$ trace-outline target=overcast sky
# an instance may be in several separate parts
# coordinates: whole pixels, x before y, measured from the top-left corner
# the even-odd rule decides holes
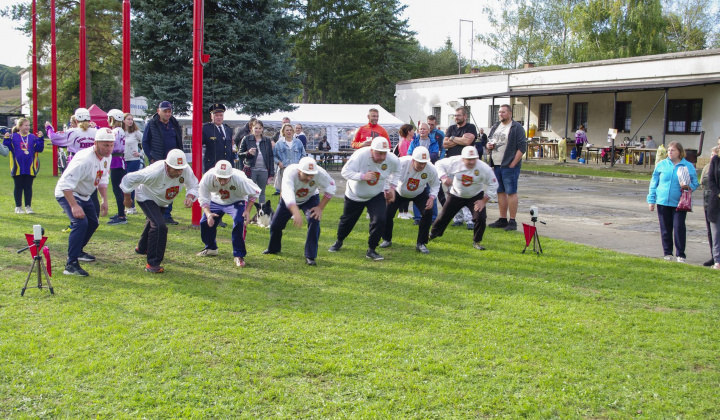
[[[476,34],[482,31],[487,19],[483,19],[482,8],[487,0],[399,0],[403,4],[409,5],[404,12],[411,30],[417,33],[416,37],[420,44],[431,49],[439,49],[444,45],[445,39],[449,36],[456,50],[458,42],[460,19],[473,21],[472,28]],[[13,29],[19,24],[7,18],[0,18],[0,39],[3,43],[3,53],[0,57],[0,64],[12,66],[29,66],[28,52],[31,44],[29,37],[24,36],[21,32]],[[462,22],[462,55],[470,59],[471,22]],[[0,10],[18,2],[16,0],[0,0]],[[474,60],[482,60],[479,45],[475,42],[474,49]]]

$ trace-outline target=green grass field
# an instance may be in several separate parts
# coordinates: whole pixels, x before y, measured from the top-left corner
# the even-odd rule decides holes
[[[130,216],[128,226],[101,226],[86,249],[99,261],[83,264],[91,277],[81,278],[61,275],[67,244],[67,220],[52,196],[55,183],[46,164],[35,184],[34,216],[13,214],[12,181],[6,172],[0,179],[0,355],[0,418],[473,418],[720,418],[719,276],[709,269],[631,256],[542,237],[544,255],[520,254],[525,242],[521,233],[489,230],[483,243],[489,248],[483,253],[472,248],[470,231],[454,227],[430,245],[431,255],[423,256],[414,251],[415,228],[410,221],[397,220],[393,248],[383,251],[385,262],[366,260],[367,220],[362,219],[339,253],[330,253],[342,201],[334,198],[324,216],[317,268],[303,265],[304,229],[287,228],[281,255],[263,256],[269,231],[253,226],[249,227],[247,267],[241,270],[232,265],[229,229],[220,229],[220,257],[202,259],[193,255],[202,248],[198,230],[188,227],[190,211],[177,209],[174,213],[182,225],[170,229],[165,275],[144,273],[144,260],[132,252],[144,221],[141,215]],[[15,254],[37,222],[45,226],[54,263],[54,296],[34,288],[19,296],[31,261],[27,253]]]

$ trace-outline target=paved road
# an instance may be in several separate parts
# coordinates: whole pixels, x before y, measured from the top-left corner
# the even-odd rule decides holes
[[[549,176],[522,174],[519,183],[519,195],[520,199],[518,222],[530,223],[529,208],[534,205],[539,208],[540,218],[547,225],[537,224],[540,235],[636,255],[660,258],[663,256],[656,212],[650,212],[646,203],[648,183],[608,182],[594,179],[553,177]],[[687,215],[687,263],[699,265],[710,258],[710,254],[702,206],[702,192],[696,191],[693,197],[695,211]],[[488,221],[492,223],[498,216],[497,204],[489,203],[488,208]],[[344,181],[337,172],[332,172],[333,177],[338,183],[338,196],[344,195]]]

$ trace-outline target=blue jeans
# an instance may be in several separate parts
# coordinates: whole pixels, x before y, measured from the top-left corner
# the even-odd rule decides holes
[[[516,194],[517,192],[518,181],[520,173],[521,164],[519,163],[513,168],[496,166],[494,170],[498,183],[497,193],[505,193],[509,195]]]
[[[246,201],[240,201],[227,205],[223,205],[211,202],[209,207],[210,212],[218,215],[214,222],[214,224],[211,228],[208,224],[206,215],[203,213],[200,222],[201,238],[207,249],[218,250],[216,239],[218,223],[222,220],[223,215],[228,214],[233,218],[233,227],[231,236],[232,240],[233,252],[233,257],[246,257],[246,251],[245,240],[246,230],[244,222],[243,213],[246,205]]]
[[[94,203],[90,200],[84,201],[75,196],[76,203],[81,206],[85,214],[84,218],[78,219],[73,216],[70,204],[64,196],[56,199],[69,218],[72,229],[69,236],[68,243],[68,254],[67,263],[75,263],[99,225],[99,222]]]

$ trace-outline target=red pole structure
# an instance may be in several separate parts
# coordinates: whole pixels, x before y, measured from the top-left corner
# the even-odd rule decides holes
[[[38,116],[37,105],[37,55],[36,46],[37,42],[36,37],[36,26],[37,22],[36,5],[36,0],[32,0],[32,5],[32,117],[32,132],[37,133],[38,129],[37,120]]]
[[[204,0],[194,0],[193,52],[193,92],[192,115],[192,165],[195,176],[200,179],[202,175],[202,126],[203,104],[203,62],[207,62],[206,57],[203,53],[204,23]],[[201,210],[197,201],[192,208],[192,225],[199,225],[201,214]]]
[[[79,107],[86,108],[86,68],[87,64],[86,59],[86,26],[85,19],[86,15],[85,8],[85,0],[80,0],[80,17],[79,40]]]
[[[50,4],[51,34],[51,123],[54,128],[58,128],[57,109],[57,84],[56,61],[56,30],[55,26],[56,22],[55,5],[55,0],[51,0]],[[53,176],[58,176],[58,150],[57,146],[53,146],[53,150],[52,154],[53,158]]]
[[[124,113],[130,113],[130,101],[131,89],[130,80],[131,52],[130,48],[131,44],[130,31],[130,11],[131,9],[130,0],[123,0],[123,23],[122,27],[123,45],[122,74],[122,108]]]

